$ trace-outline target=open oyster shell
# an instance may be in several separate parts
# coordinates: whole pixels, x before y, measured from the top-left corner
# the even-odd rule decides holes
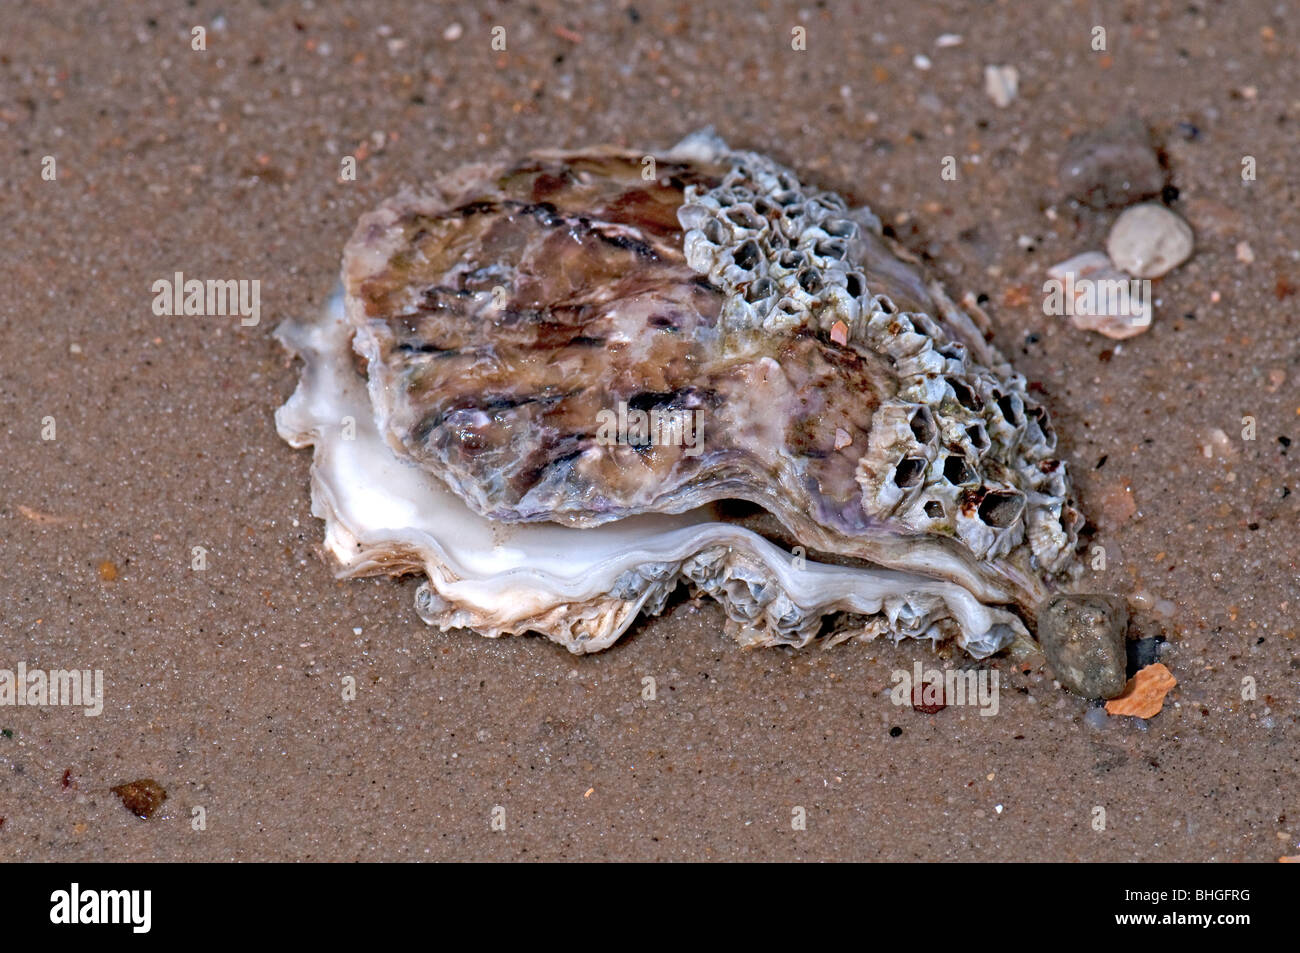
[[[954,639],[979,658],[1026,634],[1037,604],[1076,575],[1075,535],[1080,522],[1047,417],[974,320],[886,243],[877,218],[829,193],[805,189],[789,169],[702,132],[650,163],[640,154],[608,149],[539,154],[512,164],[464,168],[422,193],[406,192],[363,217],[344,253],[342,290],[314,321],[288,323],[277,333],[306,363],[300,387],[276,416],[280,433],[294,446],[314,445],[313,512],[326,521],[326,542],[346,574],[425,572],[416,608],[429,623],[491,634],[539,631],[577,651],[597,651],[615,641],[640,612],[658,613],[679,582],[717,598],[743,643],[804,644],[817,635],[827,614],[854,613],[851,635]],[[677,423],[649,441],[608,431],[638,414]],[[730,501],[747,501],[765,515],[740,519]]]

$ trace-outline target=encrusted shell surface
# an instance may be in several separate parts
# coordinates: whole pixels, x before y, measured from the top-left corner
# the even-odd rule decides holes
[[[416,603],[426,620],[490,633],[536,629],[583,651],[609,644],[641,611],[656,612],[681,580],[721,600],[743,641],[803,644],[829,611],[868,615],[863,632],[955,638],[976,656],[995,651],[1025,628],[1004,603],[1030,618],[1037,602],[1072,578],[1078,515],[1045,413],[988,339],[978,311],[957,305],[884,238],[871,212],[802,185],[793,172],[760,155],[736,152],[705,132],[659,157],[648,180],[642,154],[606,149],[536,155],[514,164],[464,169],[422,193],[404,193],[362,219],[343,256],[343,309],[286,329],[281,337],[317,371],[279,416],[281,432],[296,445],[317,445],[314,496],[335,553],[348,571],[422,569],[430,578]],[[694,414],[703,427],[701,445],[610,442],[599,430],[614,408]],[[340,503],[365,478],[371,490],[420,499],[374,533],[373,513],[348,513]],[[716,507],[745,500],[775,517],[782,531],[765,539]],[[378,486],[361,470],[323,472],[331,457],[356,456],[362,447],[388,470]],[[343,395],[365,437],[348,449],[330,436],[342,405],[328,394]],[[567,561],[584,577],[578,590],[553,585]],[[365,360],[366,380],[342,365],[349,343]],[[512,593],[504,601],[469,582],[476,575]],[[796,559],[771,541],[779,535],[811,556]],[[416,540],[395,541],[400,525],[424,527]],[[432,513],[460,528],[458,537],[434,529]]]

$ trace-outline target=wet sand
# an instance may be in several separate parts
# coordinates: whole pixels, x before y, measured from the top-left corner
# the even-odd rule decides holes
[[[0,312],[0,667],[103,669],[105,711],[0,706],[0,857],[17,860],[499,859],[1270,860],[1300,852],[1297,458],[1300,435],[1300,210],[1293,171],[1300,89],[1292,63],[1298,28],[1275,3],[1058,4],[1027,18],[1020,3],[764,5],[704,11],[685,3],[447,5],[226,3],[218,5],[28,3],[0,12],[0,118],[6,290]],[[1155,719],[1085,723],[1091,705],[1002,660],[999,714],[952,706],[931,716],[889,702],[892,670],[960,663],[917,644],[852,644],[825,651],[741,650],[723,634],[719,608],[683,598],[602,655],[578,658],[536,636],[493,640],[429,630],[412,610],[415,580],[336,581],[317,551],[323,526],[309,514],[308,455],[282,443],[271,419],[297,375],[269,332],[324,301],[355,218],[391,193],[472,160],[603,141],[660,150],[709,123],[735,146],[769,152],[813,182],[867,203],[957,291],[987,294],[998,342],[1045,397],[1107,564],[1094,588],[1134,598],[1138,624],[1173,643],[1163,659],[1181,682]],[[1194,259],[1158,282],[1155,327],[1121,345],[1042,314],[1045,267],[1101,245],[1114,215],[1070,208],[1053,179],[1066,138],[1132,110],[1153,128],[1198,239]],[[174,275],[261,280],[261,319],[155,316],[152,283]],[[154,777],[169,797],[150,821],[131,816],[109,787]],[[1020,98],[999,110],[983,92],[985,64],[1017,66]],[[1108,27],[1108,53],[1088,49],[1094,23]],[[342,156],[359,157],[356,182],[338,181]],[[1241,157],[1256,156],[1258,180],[1242,184]],[[791,51],[791,28],[807,27],[808,51]],[[207,27],[207,51],[190,50],[193,26]],[[957,180],[940,179],[943,156],[958,157]],[[507,52],[490,49],[495,25],[506,27]],[[1256,419],[1257,440],[1240,439],[1245,415]],[[57,179],[41,180],[45,155],[56,158]],[[206,571],[191,570],[194,546],[206,550]]]

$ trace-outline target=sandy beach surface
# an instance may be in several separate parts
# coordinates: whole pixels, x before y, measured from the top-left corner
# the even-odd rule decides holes
[[[0,9],[0,262],[0,668],[102,670],[103,714],[67,707],[0,706],[0,856],[6,860],[847,859],[1271,861],[1299,853],[1300,510],[1300,217],[1295,162],[1300,102],[1296,21],[1276,2],[1022,4],[997,2],[831,4],[252,2],[27,2]],[[1002,685],[997,716],[957,705],[930,715],[890,703],[891,671],[963,662],[915,643],[743,651],[726,636],[718,606],[681,597],[604,654],[579,658],[536,636],[495,640],[427,628],[411,607],[417,579],[339,581],[318,551],[323,525],[310,515],[309,456],[277,437],[272,414],[296,386],[296,369],[270,334],[280,320],[319,308],[336,278],[341,248],[359,215],[389,195],[473,160],[606,142],[654,151],[709,123],[735,146],[771,153],[812,182],[868,204],[952,291],[986,295],[997,339],[1051,410],[1081,503],[1107,556],[1091,587],[1129,598],[1139,631],[1168,640],[1162,659],[1180,682],[1153,719],[1087,716],[1095,705],[1056,688],[1048,671],[993,660]],[[1120,343],[1042,313],[1045,268],[1103,244],[1116,214],[1070,204],[1055,175],[1068,138],[1131,112],[1150,128],[1178,194],[1165,197],[1196,231],[1195,256],[1155,284],[1155,325]],[[260,320],[154,314],[152,284],[174,276],[260,280]],[[150,820],[133,817],[110,787],[154,778],[168,797]],[[984,91],[986,65],[1015,66],[1019,93],[1003,108]],[[356,181],[340,180],[343,157],[357,158]],[[1089,48],[1099,24],[1108,49]]]

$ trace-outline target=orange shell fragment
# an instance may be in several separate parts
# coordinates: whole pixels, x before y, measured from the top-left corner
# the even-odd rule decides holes
[[[1128,680],[1122,693],[1106,703],[1105,708],[1109,715],[1128,715],[1146,719],[1160,712],[1166,695],[1178,682],[1165,665],[1157,662],[1143,668]]]

